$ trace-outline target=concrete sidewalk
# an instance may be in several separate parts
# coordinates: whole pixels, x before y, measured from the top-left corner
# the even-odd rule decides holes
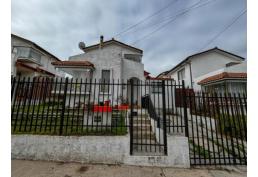
[[[186,169],[172,168],[148,167],[131,166],[121,165],[106,165],[92,164],[70,163],[51,162],[41,161],[12,160],[12,168],[11,166],[12,173],[12,177],[243,177],[247,176],[246,171],[246,167],[229,167],[225,170],[218,169],[212,168],[207,169],[207,167]]]

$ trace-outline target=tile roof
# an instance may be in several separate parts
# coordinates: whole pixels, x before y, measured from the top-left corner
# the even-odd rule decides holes
[[[86,61],[58,61],[56,62],[52,62],[53,65],[58,66],[77,66],[81,67],[79,66],[84,67],[94,67],[94,64],[90,63],[92,62]]]
[[[22,67],[27,68],[33,71],[38,72],[45,74],[47,74],[51,76],[55,76],[55,74],[51,72],[46,70],[46,69],[43,68],[30,66],[26,64],[23,62],[17,61],[16,64],[17,67]]]
[[[215,81],[217,81],[225,79],[232,79],[243,78],[247,78],[247,73],[236,73],[222,72],[224,73],[217,74],[206,78],[198,82],[199,85],[200,83],[200,85]]]

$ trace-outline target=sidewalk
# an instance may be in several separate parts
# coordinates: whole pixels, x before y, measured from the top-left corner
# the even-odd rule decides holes
[[[225,170],[207,168],[203,167],[198,169],[197,168],[185,169],[171,168],[149,167],[130,166],[124,165],[100,165],[73,163],[48,162],[44,161],[34,161],[16,160],[12,160],[12,177],[243,177],[247,176],[246,171],[246,167],[230,167]]]

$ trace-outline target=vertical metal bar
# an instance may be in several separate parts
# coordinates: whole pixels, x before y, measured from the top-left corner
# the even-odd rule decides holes
[[[32,78],[34,79],[32,80],[36,80],[35,83],[34,83],[36,86],[35,92],[31,93],[33,94],[32,98],[34,99],[33,102],[32,111],[30,123],[29,130],[29,132],[31,132],[34,118],[34,114],[36,102],[39,89],[40,89],[39,84],[39,78],[37,78],[37,81],[36,78]]]
[[[41,113],[41,118],[40,131],[41,133],[43,123],[45,116],[45,111],[44,113],[45,108],[45,104],[47,95],[48,87],[48,78],[45,78],[45,83],[43,89],[44,89],[43,104],[42,110]]]
[[[206,103],[207,99],[205,98],[205,94],[206,93],[202,92],[203,106],[202,104],[204,112],[204,117],[206,129],[206,137],[207,135],[206,139],[207,141],[208,151],[209,163],[211,166],[211,153],[210,148],[209,135],[207,123],[207,116],[206,111],[207,113]]]
[[[82,83],[82,79],[81,77],[80,82],[79,96],[78,109],[77,116],[77,120],[76,125],[77,123],[76,127],[76,131],[78,134],[79,123],[80,115],[81,101],[81,91]]]
[[[193,120],[192,111],[193,113],[192,108],[193,110],[192,105],[192,95],[190,94],[188,95],[189,101],[190,117],[191,125],[192,129],[192,133],[193,134],[189,135],[189,142],[192,138],[193,143],[192,148],[193,146],[194,160],[194,164],[196,164],[196,159],[195,144],[195,136],[193,122]],[[190,155],[190,163],[191,161],[191,153]],[[191,145],[189,143],[189,149]]]
[[[223,131],[221,125],[222,127],[221,116],[222,114],[220,112],[220,104],[219,102],[217,93],[215,92],[214,94],[216,107],[217,117],[215,121],[216,124],[217,120],[216,122],[217,118],[219,122],[218,123],[220,135],[221,135],[222,149],[224,164],[226,164],[226,158],[225,151],[224,142]],[[216,127],[216,134],[218,130]],[[220,152],[218,152],[219,154],[219,158],[220,156]],[[219,161],[220,165],[221,165],[220,159]]]
[[[204,138],[204,134],[203,129],[204,129],[202,117],[202,114],[200,114],[200,118],[199,118],[201,122],[201,127],[200,125],[201,129],[201,134],[202,142],[202,147],[205,148]],[[198,105],[199,111],[202,110],[201,107],[202,109],[201,104],[201,97],[200,93],[197,94],[198,100]],[[204,157],[204,165],[206,165],[206,157]],[[199,150],[200,148],[201,146],[199,146]],[[199,126],[198,124],[197,126]]]
[[[165,86],[165,82],[166,81],[162,80],[162,97],[163,107],[162,105],[163,109],[163,129],[164,145],[164,152],[166,156],[167,154],[167,133],[166,126],[167,122],[166,115],[166,99],[165,101],[166,97]]]
[[[90,103],[91,99],[91,95],[92,85],[92,77],[90,80],[89,88],[90,86],[89,91],[89,95],[87,109],[87,117],[86,130],[87,134],[89,129],[89,123],[88,125],[89,119],[89,115],[91,107]],[[92,125],[93,127],[93,123],[92,121]],[[92,119],[93,121],[93,116]]]
[[[46,132],[48,125],[48,121],[49,111],[51,100],[52,92],[51,94],[53,83],[53,78],[51,78],[50,86],[51,87],[46,89],[51,89],[47,91],[49,92],[50,90],[50,94],[48,93],[49,94],[48,97],[49,97],[48,102],[47,112],[46,119],[46,123],[44,131]],[[52,106],[54,105],[51,106],[53,110],[53,108]]]
[[[237,147],[238,155],[240,158],[240,152],[239,147],[238,136],[236,124],[235,119],[235,114],[232,101],[232,96],[230,92],[229,94],[229,99],[231,110],[231,114],[233,122],[233,126],[231,126],[232,134],[233,137],[232,138],[233,141],[231,142],[233,142],[232,147],[232,149],[235,149],[234,137],[236,139]],[[235,164],[237,164],[236,159],[237,158],[233,158],[235,159]],[[239,159],[240,161],[241,164],[241,158]],[[233,130],[234,128],[234,132]]]
[[[60,133],[55,129],[57,128],[57,124],[59,117],[61,114],[59,116],[59,112],[60,108],[59,109],[60,105],[60,98],[62,94],[61,92],[63,92],[61,90],[63,82],[63,78],[62,77],[59,83],[59,87],[58,96],[57,95],[58,99],[58,105],[56,113],[55,121],[54,124],[55,122],[54,127],[54,133],[56,134]]]
[[[57,88],[58,78],[57,79],[56,77],[54,86],[55,88],[54,87],[53,99],[53,104],[55,105],[56,92]],[[51,111],[50,126],[49,124],[50,128],[49,126],[50,130],[49,130],[51,134],[52,127],[52,123],[54,111],[54,108],[55,110],[54,105]],[[57,110],[56,111],[56,115],[58,112],[58,108],[56,108]]]
[[[188,128],[188,124],[187,109],[186,94],[185,85],[184,80],[182,80],[182,84],[183,94],[183,100],[184,114],[185,129],[185,136],[188,137],[189,135]],[[180,109],[181,111],[181,108]],[[181,125],[182,127],[182,124]]]
[[[225,104],[224,103],[224,101],[221,93],[220,92],[220,97],[219,97],[221,102],[222,108],[221,106],[222,110],[222,116],[224,127],[224,131],[223,129],[221,133],[224,133],[225,131],[226,119],[226,115],[225,115],[226,113],[224,111],[224,107],[225,107],[224,105],[226,105],[227,107],[227,103]],[[231,164],[230,152],[229,147],[228,136],[227,132],[225,136],[226,138],[227,151],[228,155],[228,162],[229,160],[228,164]]]
[[[101,130],[100,130],[102,133],[103,121],[104,123],[104,118],[103,113],[104,115],[105,106],[107,109],[106,110],[108,113],[108,106],[105,105],[105,99],[104,92],[103,92],[102,98],[103,104],[103,108],[101,114],[102,112],[101,119],[101,128],[100,126]],[[106,91],[106,83],[104,78],[104,83],[102,83],[104,87],[104,91],[105,91]]]
[[[31,93],[30,94],[29,101],[27,109],[27,113],[25,125],[24,129],[26,133],[27,127],[27,125],[30,113],[31,104],[34,88],[34,83],[35,79],[33,77],[32,86],[30,90]]]
[[[197,134],[196,132],[197,136],[197,144],[198,142],[197,148],[195,144],[193,144],[194,148],[194,151],[196,147],[198,151],[198,156],[199,164],[201,164],[201,158],[200,153],[201,155],[200,148],[200,142],[199,131],[199,127],[197,115],[197,108],[196,110],[197,105],[195,104],[198,104],[197,100],[199,99],[197,94],[197,99],[196,101],[195,93],[195,91],[193,97],[194,103],[194,105],[195,119],[196,122],[195,123]],[[203,139],[203,137],[201,134],[201,138]],[[203,128],[201,127],[200,127],[201,129]]]
[[[66,78],[65,82],[64,93],[62,105],[62,108],[60,118],[60,130],[59,135],[62,135],[63,133],[64,118],[65,109],[66,99],[67,90],[68,82],[68,78]]]
[[[230,119],[229,106],[228,101],[228,97],[229,95],[224,94],[226,103],[227,118],[229,121],[228,121],[230,125],[229,124],[230,128],[230,136],[232,152],[233,160],[233,164],[236,164],[235,150],[234,147],[233,136],[232,127]],[[230,151],[228,151],[229,153],[230,155]]]
[[[38,102],[37,106],[37,110],[36,121],[35,125],[34,129],[35,127],[34,131],[37,132],[38,130],[37,131],[38,127],[38,123],[40,108],[42,98],[43,100],[44,94],[44,85],[43,87],[44,81],[44,77],[41,81],[41,79],[39,79],[39,85],[41,85],[40,88]]]
[[[66,120],[67,118],[66,125],[66,134],[68,134],[68,127],[71,126],[71,121],[70,114],[71,106],[70,108],[71,102],[72,89],[73,85],[73,78],[71,78],[70,83],[69,94],[68,105],[67,112],[67,116]],[[71,132],[71,127],[70,130]],[[68,90],[67,91],[68,93]],[[67,98],[67,95],[66,96]]]
[[[25,94],[23,98],[23,101],[22,114],[20,121],[19,131],[21,131],[23,121],[24,117],[24,114],[25,108],[27,105],[26,106],[28,93],[30,82],[30,76],[27,81],[27,83],[25,80],[24,84],[25,82],[25,87],[24,91],[25,89]],[[28,107],[27,109],[29,109]]]
[[[131,91],[131,95],[129,96],[131,96],[131,100],[129,101],[131,101],[130,110],[130,155],[134,154],[133,153],[133,94],[134,96],[133,89],[133,80],[130,80]]]
[[[215,127],[215,133],[217,144],[217,150],[219,161],[219,165],[221,165],[221,160],[219,147],[220,147],[219,143],[220,144],[218,137],[218,131],[217,122],[218,116],[216,115],[216,111],[217,111],[215,107],[215,103],[218,110],[219,108],[219,104],[216,103],[216,98],[213,92],[211,95],[212,100],[211,98],[212,102],[212,113],[211,118],[212,116],[214,121]],[[215,165],[216,163],[217,165],[217,160],[215,159],[217,159],[215,155],[215,151],[214,154]],[[224,148],[221,149],[223,149],[223,154],[224,152]],[[223,144],[222,148],[223,146],[224,146]],[[213,143],[214,145],[214,142]]]
[[[242,152],[242,153],[244,157],[245,160],[246,158],[245,153],[245,149],[243,139],[242,129],[243,131],[242,127],[243,123],[241,123],[241,119],[240,112],[238,107],[237,98],[236,100],[236,95],[234,92],[234,97],[235,107],[237,120],[239,128],[240,134],[240,139],[242,147],[241,147],[243,151]],[[242,156],[239,151],[239,154],[240,164],[244,164],[242,162]],[[238,137],[237,135],[236,140],[238,143]],[[238,148],[239,150],[239,147]]]
[[[243,125],[245,133],[245,140],[247,140],[247,126],[245,118],[245,113],[243,107],[242,98],[239,92],[238,95],[238,96],[240,104],[241,115],[243,123]]]
[[[84,85],[84,97],[83,102],[82,117],[81,132],[81,134],[84,134],[84,120],[85,112],[86,110],[85,109],[86,105],[85,107],[86,103],[86,99],[87,95],[86,97],[87,93],[86,95],[88,83],[87,81],[87,77],[85,80],[85,83],[83,83]]]
[[[94,110],[95,102],[95,98],[96,88],[97,82],[96,84],[96,79],[95,77],[95,81],[93,85],[94,85],[93,93],[94,91],[93,96],[93,108]],[[95,132],[95,128],[94,121],[95,112],[93,109],[92,120],[92,132],[94,130]]]
[[[73,131],[74,126],[73,128],[74,125],[74,120],[75,112],[74,114],[75,110],[76,98],[77,94],[76,96],[77,92],[77,88],[78,78],[76,78],[75,86],[75,90],[73,104],[72,118],[71,131],[72,133]]]

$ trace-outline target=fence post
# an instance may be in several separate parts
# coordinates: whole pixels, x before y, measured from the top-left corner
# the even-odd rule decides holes
[[[189,135],[188,128],[188,124],[187,109],[186,94],[185,85],[184,80],[182,80],[182,84],[183,94],[183,100],[184,114],[185,129],[185,136],[188,137]]]
[[[64,93],[62,106],[62,110],[60,118],[61,119],[60,122],[60,130],[59,134],[62,135],[63,131],[64,118],[65,108],[66,98],[67,90],[68,82],[68,78],[66,78],[65,82]]]
[[[131,98],[130,101],[131,99],[130,114],[130,155],[134,154],[133,153],[133,93],[134,95],[133,90],[133,80],[130,80],[130,82],[131,96],[130,94]]]
[[[164,152],[166,156],[167,154],[167,133],[166,126],[167,122],[166,115],[166,102],[165,87],[165,82],[166,81],[162,80],[162,100],[163,116],[163,130],[164,146]]]

